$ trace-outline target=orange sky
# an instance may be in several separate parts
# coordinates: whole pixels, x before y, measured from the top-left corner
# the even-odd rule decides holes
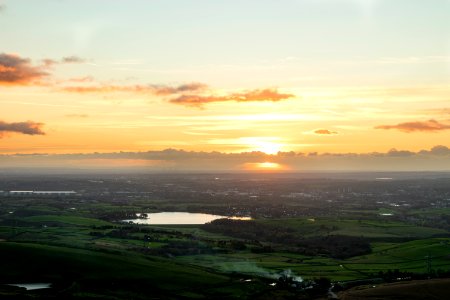
[[[170,148],[188,151],[234,153],[260,151],[269,154],[292,151],[306,153],[358,153],[387,152],[394,148],[416,152],[439,145],[450,147],[450,63],[448,30],[449,4],[443,0],[433,6],[423,1],[366,1],[341,0],[307,1],[286,1],[282,7],[268,1],[230,2],[224,5],[171,0],[166,3],[134,1],[104,7],[101,1],[33,2],[19,1],[2,1],[0,12],[0,115],[0,153],[70,153],[158,151]],[[171,9],[175,4],[179,11]],[[403,9],[407,2],[409,10]]]

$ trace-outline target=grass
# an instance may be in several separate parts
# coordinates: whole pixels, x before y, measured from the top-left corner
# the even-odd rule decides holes
[[[130,255],[105,253],[80,249],[23,243],[1,242],[0,247],[0,252],[2,259],[2,270],[0,278],[3,282],[8,281],[32,280],[36,282],[54,280],[60,277],[74,276],[84,279],[98,280],[119,279],[134,280],[132,279],[147,280],[159,286],[170,288],[174,285],[184,288],[194,285],[207,285],[216,284],[226,281],[225,277],[196,268],[181,265],[166,259],[152,257],[151,259],[136,254]]]
[[[24,217],[18,219],[28,222],[45,224],[46,223],[51,224],[55,223],[60,223],[79,226],[97,226],[114,225],[110,223],[102,220],[91,218],[77,216],[55,215],[40,215],[36,216]]]
[[[125,251],[114,253],[27,243],[0,242],[0,254],[2,261],[0,276],[0,297],[16,295],[2,289],[1,283],[24,282],[51,282],[55,287],[47,293],[57,293],[52,298],[62,298],[66,295],[72,299],[98,298],[109,299],[225,299],[249,298],[249,295],[266,288],[266,283],[256,281],[245,285],[241,282],[222,274],[218,274],[216,270],[195,266],[191,266],[169,259],[147,256]]]

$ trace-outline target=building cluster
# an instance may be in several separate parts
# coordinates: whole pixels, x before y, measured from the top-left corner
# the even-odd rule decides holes
[[[77,192],[73,191],[43,191],[23,190],[11,190],[9,191],[0,191],[0,195],[5,196],[46,196],[44,197],[53,196],[72,196],[77,195]]]

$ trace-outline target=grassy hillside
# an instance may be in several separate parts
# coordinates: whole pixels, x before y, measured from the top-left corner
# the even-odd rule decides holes
[[[125,255],[106,253],[77,249],[44,245],[6,242],[0,242],[0,256],[2,260],[2,271],[0,275],[0,282],[4,283],[25,282],[46,282],[59,283],[63,286],[77,286],[77,291],[70,291],[76,294],[81,293],[85,290],[97,290],[102,294],[107,290],[113,288],[113,290],[130,289],[130,285],[145,285],[146,289],[141,286],[143,292],[151,288],[159,294],[177,295],[189,292],[195,294],[196,289],[202,288],[202,294],[210,288],[213,294],[216,287],[228,283],[227,277],[208,272],[200,268],[177,264],[166,259],[153,257],[149,258],[135,254],[131,255]]]

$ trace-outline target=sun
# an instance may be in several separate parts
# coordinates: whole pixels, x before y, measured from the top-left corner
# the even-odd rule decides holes
[[[244,164],[244,169],[250,171],[270,172],[273,172],[286,170],[284,165],[278,164],[280,163],[271,162],[265,161],[267,162],[249,163]]]

